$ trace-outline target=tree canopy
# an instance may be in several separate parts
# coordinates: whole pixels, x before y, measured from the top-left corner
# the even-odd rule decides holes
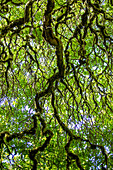
[[[98,0],[0,0],[0,169],[12,169],[51,170],[80,170],[106,169],[111,170],[113,167],[113,57],[113,6],[112,1]]]

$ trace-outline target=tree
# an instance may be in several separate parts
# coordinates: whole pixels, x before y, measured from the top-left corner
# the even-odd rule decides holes
[[[96,169],[112,169],[113,165],[113,73],[113,61],[112,57],[113,51],[113,27],[112,23],[113,19],[113,6],[109,1],[93,0],[47,0],[1,0],[0,5],[0,96],[0,149],[1,169],[31,169],[35,170],[40,169],[60,169],[67,170],[79,169],[83,170]]]

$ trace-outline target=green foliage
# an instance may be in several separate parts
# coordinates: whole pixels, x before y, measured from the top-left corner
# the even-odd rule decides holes
[[[53,170],[93,169],[112,169],[113,165],[113,74],[112,58],[113,54],[113,6],[107,1],[90,0],[84,1],[80,0],[78,1],[72,0],[68,1],[62,0],[42,0],[38,1],[34,0],[29,0],[7,1],[0,1],[0,160],[0,165],[1,169],[37,169]]]

